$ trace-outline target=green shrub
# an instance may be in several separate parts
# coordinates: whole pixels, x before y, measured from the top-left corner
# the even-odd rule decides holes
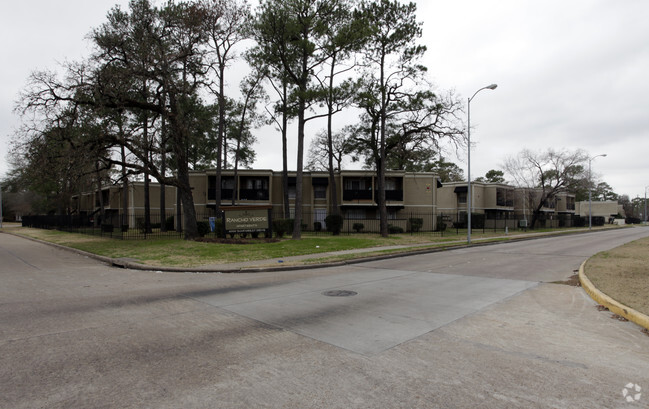
[[[471,221],[472,229],[483,229],[485,225],[485,215],[481,213],[472,213],[471,217],[472,219]]]
[[[272,223],[273,232],[275,233],[276,237],[281,238],[288,232],[293,231],[294,219],[274,219]]]
[[[174,216],[169,216],[171,217],[166,218],[165,222],[165,226],[167,231],[174,231],[175,229],[175,221]]]
[[[399,234],[404,233],[404,231],[401,227],[388,224],[388,230],[389,234]]]
[[[364,224],[362,223],[354,223],[352,226],[353,230],[357,233],[360,233],[364,228]]]
[[[225,238],[225,233],[222,219],[220,218],[216,218],[215,223],[215,233],[217,237],[221,238]]]
[[[593,226],[604,226],[604,225],[606,221],[605,217],[601,216],[592,216],[591,218],[591,222]]]
[[[344,220],[342,216],[338,214],[329,214],[325,219],[325,223],[328,231],[335,235],[339,235],[342,229],[343,224]]]
[[[442,232],[445,231],[448,226],[447,227],[447,223],[445,223],[444,218],[443,216],[437,216],[437,220],[435,232],[436,231]]]
[[[415,233],[420,231],[423,225],[423,219],[421,218],[410,218],[409,220],[410,230],[411,232],[415,232]]]
[[[203,221],[197,221],[197,230],[200,237],[204,237],[206,235],[210,232],[210,227],[209,222]]]

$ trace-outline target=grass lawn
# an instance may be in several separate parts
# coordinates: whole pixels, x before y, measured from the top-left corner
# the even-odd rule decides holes
[[[306,260],[287,262],[287,264],[312,264],[340,260],[346,260],[363,256],[388,254],[433,247],[440,247],[463,242],[466,238],[466,230],[462,231],[448,230],[442,238],[438,233],[398,234],[384,238],[377,234],[356,234],[335,236],[305,232],[300,240],[285,239],[269,243],[261,241],[250,244],[230,244],[187,241],[177,238],[164,238],[141,240],[121,240],[104,237],[57,231],[36,229],[13,226],[11,232],[113,258],[128,258],[140,263],[155,266],[192,267],[208,265],[282,258],[291,256],[314,255]],[[473,230],[472,239],[477,240],[501,241],[525,233],[524,231],[512,231],[506,236],[501,232]],[[376,252],[357,254],[325,255],[321,254],[336,251],[373,248],[377,246]],[[395,246],[415,246],[409,249],[386,249],[377,247]],[[564,229],[563,232],[575,231],[575,229]]]
[[[374,234],[345,235],[337,236],[321,235],[317,236],[305,234],[301,240],[284,239],[273,243],[261,242],[249,244],[228,244],[196,242],[170,238],[141,240],[121,240],[50,230],[45,230],[17,227],[10,230],[14,233],[55,243],[100,255],[115,258],[131,258],[138,262],[155,266],[180,266],[185,267],[268,259],[299,255],[314,254],[345,250],[361,249],[370,247],[400,245],[413,245],[431,243],[442,243],[458,239],[457,235],[442,237],[424,234],[414,235],[397,235],[384,238]]]
[[[585,266],[585,273],[594,285],[601,291],[619,302],[649,316],[649,238],[644,238],[627,244],[609,251],[599,253],[590,259]]]

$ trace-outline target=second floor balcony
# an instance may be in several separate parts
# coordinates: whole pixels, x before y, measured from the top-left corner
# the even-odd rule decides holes
[[[378,191],[364,190],[343,189],[343,201],[361,201],[376,200],[378,197]],[[400,202],[404,200],[403,190],[386,190],[386,201],[396,201]]]
[[[364,190],[358,189],[343,189],[343,201],[347,201],[372,200],[373,198],[371,190],[363,189]]]
[[[269,201],[269,189],[240,189],[238,198],[235,197],[236,200],[259,201]],[[221,201],[229,200],[233,200],[234,190],[232,189],[221,189]],[[208,191],[208,201],[216,201],[216,195],[215,188],[210,188]]]

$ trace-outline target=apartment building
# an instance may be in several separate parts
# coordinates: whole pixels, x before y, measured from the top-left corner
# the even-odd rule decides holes
[[[515,215],[515,188],[511,185],[477,182],[471,182],[472,192],[472,214],[483,215],[471,223],[475,227],[477,223],[484,221],[484,227],[501,229],[506,227],[513,228],[517,226],[517,219]],[[447,221],[451,220],[465,228],[467,217],[468,188],[466,182],[450,182],[443,185],[438,194],[438,210]]]
[[[505,184],[497,183],[471,182],[472,192],[472,215],[478,215],[471,224],[475,227],[483,227],[487,229],[495,229],[514,228],[525,225],[530,220],[536,204],[540,201],[542,193],[540,189],[520,188]],[[468,187],[466,182],[452,182],[445,183],[438,193],[438,211],[446,221],[452,221],[461,227],[465,227],[467,216]],[[547,227],[571,226],[573,216],[575,212],[575,202],[574,195],[566,192],[561,192],[555,198],[545,201],[540,213],[539,222]]]
[[[440,226],[466,228],[468,191],[466,182],[453,182],[441,184],[436,174],[425,172],[388,171],[386,175],[386,201],[389,223],[408,232],[411,219],[421,219],[421,230],[436,230]],[[534,207],[540,198],[540,189],[516,188],[510,185],[498,183],[472,182],[472,207],[474,228],[499,229],[521,227],[532,218]],[[221,193],[219,207],[251,205],[270,206],[274,217],[285,217],[285,204],[282,173],[267,169],[244,169],[239,171],[223,170],[221,176]],[[376,172],[367,170],[344,170],[335,173],[335,188],[339,210],[345,220],[344,229],[351,230],[352,226],[360,224],[373,231],[378,230],[379,211],[377,203],[378,178]],[[302,221],[306,229],[326,228],[324,219],[333,212],[332,188],[327,172],[308,171],[303,173],[303,194]],[[84,193],[73,198],[73,205],[79,213],[97,214],[100,193],[104,204],[104,215],[116,226],[122,223],[122,186],[106,186],[100,192]],[[216,214],[216,170],[190,171],[190,181],[198,220],[207,220]],[[555,227],[572,226],[576,206],[573,194],[563,192],[545,202],[541,210],[537,227]],[[144,184],[140,182],[129,183],[128,196],[127,222],[131,228],[136,226],[144,211]],[[296,172],[288,172],[288,217],[293,219],[295,212]],[[167,187],[165,191],[166,217],[178,214],[175,187]],[[152,213],[158,215],[160,206],[160,184],[150,183],[150,204]]]
[[[388,216],[392,224],[406,229],[410,215],[424,212],[432,215],[436,213],[436,194],[439,184],[438,177],[432,173],[416,173],[401,171],[388,171],[386,175],[386,205],[388,209]],[[283,182],[282,172],[268,170],[240,170],[235,177],[233,170],[224,170],[221,176],[221,195],[220,206],[255,205],[272,205],[273,214],[283,217],[285,201],[282,186]],[[352,170],[336,172],[335,179],[335,189],[340,211],[345,219],[346,228],[355,223],[369,223],[378,220],[377,192],[378,178],[375,171]],[[333,204],[329,176],[327,172],[304,172],[302,182],[303,202],[302,206],[303,222],[309,229],[318,223],[324,228],[325,217],[331,213]],[[216,172],[212,170],[192,172],[190,177],[197,213],[213,214],[216,204]],[[295,211],[296,185],[296,172],[288,172],[288,199],[289,217],[293,218]],[[434,228],[434,218],[430,216],[427,228]]]
[[[87,192],[72,197],[71,207],[76,210],[77,214],[90,216],[94,219],[99,217],[102,202],[105,221],[116,226],[128,224],[133,229],[143,217],[145,191],[144,182],[129,182],[127,192],[127,204],[126,215],[123,214],[123,189],[121,185],[104,186],[101,191]],[[149,197],[151,209],[156,215],[160,214],[161,185],[157,183],[149,183]],[[176,188],[167,186],[165,190],[165,217],[174,215],[176,207]],[[97,224],[102,224],[101,220],[97,219]]]

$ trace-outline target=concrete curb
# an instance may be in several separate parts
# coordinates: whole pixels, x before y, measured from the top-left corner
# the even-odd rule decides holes
[[[612,312],[625,318],[649,330],[649,316],[648,316],[622,304],[605,294],[595,287],[585,274],[585,266],[587,260],[581,264],[579,271],[579,279],[582,286],[589,296],[598,303],[608,308]]]
[[[466,248],[479,247],[500,244],[504,242],[512,242],[532,240],[557,236],[595,233],[595,231],[567,231],[555,233],[541,233],[520,237],[510,237],[503,240],[488,241],[484,242],[476,241],[469,244],[454,244],[432,248],[418,249],[389,254],[360,257],[348,260],[326,262],[310,264],[282,265],[272,266],[221,268],[209,267],[184,267],[152,266],[138,263],[126,258],[111,258],[34,238],[6,231],[0,231],[2,233],[13,235],[68,251],[106,263],[114,267],[144,271],[154,271],[184,273],[253,273],[310,269],[326,267],[336,267],[389,259]],[[318,254],[313,254],[314,258],[318,258]]]

